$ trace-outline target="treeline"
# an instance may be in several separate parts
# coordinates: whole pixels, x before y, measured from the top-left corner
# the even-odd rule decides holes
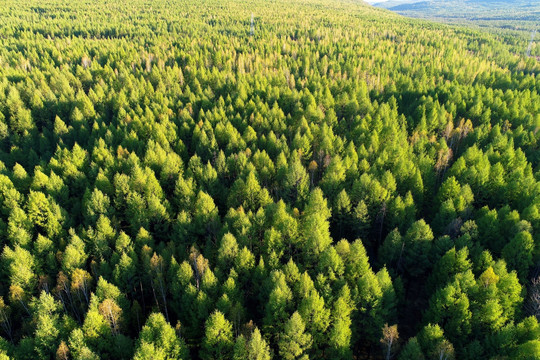
[[[486,33],[409,20],[353,2],[308,0],[295,2],[175,1],[65,3],[58,1],[7,1],[0,20],[0,346],[2,359],[379,359],[536,359],[540,357],[540,178],[539,165],[540,93],[539,62],[512,54],[511,46]],[[254,35],[250,35],[251,12],[254,16]]]

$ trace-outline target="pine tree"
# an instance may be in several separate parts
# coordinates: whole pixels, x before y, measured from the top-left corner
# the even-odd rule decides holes
[[[347,359],[351,357],[352,352],[350,347],[351,335],[352,335],[351,326],[352,322],[350,317],[351,311],[352,313],[351,301],[348,287],[345,285],[342,289],[340,295],[334,303],[332,317],[332,325],[330,331],[329,338],[330,352],[335,359]]]
[[[232,354],[234,344],[232,334],[232,325],[224,316],[221,312],[215,311],[210,316],[206,322],[205,327],[205,333],[200,354],[201,358],[206,360],[223,359],[228,359]]]
[[[303,246],[305,250],[306,257],[309,259],[315,259],[331,244],[332,240],[330,236],[328,219],[331,213],[327,206],[327,202],[324,198],[321,190],[317,187],[310,195],[308,203],[304,212],[303,227],[304,235],[305,237]]]
[[[306,354],[309,350],[312,343],[312,338],[310,334],[305,333],[305,326],[301,316],[298,312],[294,312],[290,319],[287,322],[284,328],[284,332],[279,341],[279,352],[282,358],[286,360],[292,360],[299,359],[306,360],[310,357]]]
[[[140,332],[134,359],[140,360],[147,359],[189,359],[188,349],[184,343],[177,335],[175,331],[170,324],[166,322],[165,317],[160,313],[152,313],[147,320]]]
[[[247,345],[248,349],[247,354],[247,359],[252,360],[271,360],[272,356],[271,355],[270,349],[266,341],[262,336],[258,328],[255,328]]]
[[[407,272],[412,276],[420,276],[431,266],[430,257],[431,244],[434,237],[430,227],[424,220],[419,220],[412,225],[407,232],[404,238],[405,249],[404,260],[404,266]]]

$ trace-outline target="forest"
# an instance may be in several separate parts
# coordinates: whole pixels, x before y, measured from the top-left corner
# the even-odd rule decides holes
[[[416,18],[430,19],[436,21],[454,24],[460,24],[493,32],[507,44],[514,44],[523,46],[515,49],[516,52],[536,56],[540,61],[540,48],[534,40],[530,42],[531,47],[524,46],[522,40],[526,38],[535,39],[536,31],[540,29],[540,1],[534,0],[431,0],[427,1],[419,0],[370,0],[368,1],[378,1],[372,5],[379,7],[389,9],[405,16]]]
[[[426,1],[422,0],[369,0],[376,1],[374,5],[389,9],[408,16],[452,20],[454,21],[459,19],[477,22],[493,22],[508,28],[517,27],[527,24],[529,29],[534,29],[538,24],[538,16],[540,16],[540,3],[533,0],[430,0]],[[506,20],[512,20],[510,23]]]
[[[523,54],[530,38],[404,17],[356,0],[91,0],[2,0],[0,18],[0,359],[268,360],[351,359],[419,360],[540,359],[540,60]]]

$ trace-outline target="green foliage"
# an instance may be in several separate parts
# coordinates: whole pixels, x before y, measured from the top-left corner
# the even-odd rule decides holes
[[[148,318],[145,324],[139,334],[139,339],[134,359],[189,359],[186,347],[182,340],[178,338],[174,329],[167,323],[165,317],[160,313],[153,313]]]
[[[205,326],[205,335],[202,346],[201,353],[201,358],[210,360],[213,359],[225,359],[229,358],[233,349],[232,327],[231,323],[227,320],[221,312],[217,311],[212,313],[208,319]]]
[[[287,322],[285,325],[284,330],[279,342],[279,352],[282,358],[288,360],[302,359],[306,360],[310,357],[305,353],[311,348],[312,340],[311,334],[305,333],[305,326],[301,316],[298,312],[295,312]]]
[[[524,41],[517,30],[488,31],[408,19],[357,1],[315,0],[265,2],[161,0],[71,2],[4,0],[0,20],[0,358],[27,359],[272,359],[359,359],[380,357],[381,338],[399,328],[399,339],[384,352],[399,359],[465,359],[526,358],[537,353],[539,333],[531,285],[540,256],[539,176],[540,66],[537,59],[521,57]]]

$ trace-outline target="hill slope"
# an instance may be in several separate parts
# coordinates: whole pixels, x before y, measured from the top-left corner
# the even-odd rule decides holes
[[[392,0],[377,3],[373,6],[387,9],[409,17],[421,18],[456,24],[460,24],[484,28],[496,34],[508,42],[512,42],[519,37],[524,42],[530,39],[533,31],[540,28],[540,1],[518,0],[514,1],[498,0],[491,1],[485,0],[429,0],[425,1],[413,0]],[[532,55],[538,58],[540,54],[540,48],[537,40],[531,44]],[[526,54],[528,46],[525,46],[515,50]]]
[[[531,26],[539,25],[540,11],[540,2],[531,0],[518,0],[514,1],[498,0],[493,1],[483,0],[430,0],[424,1],[406,0],[398,1],[391,1],[376,3],[375,6],[389,9],[400,13],[409,16],[431,18],[457,19],[482,20],[503,20],[524,21],[531,22]]]

